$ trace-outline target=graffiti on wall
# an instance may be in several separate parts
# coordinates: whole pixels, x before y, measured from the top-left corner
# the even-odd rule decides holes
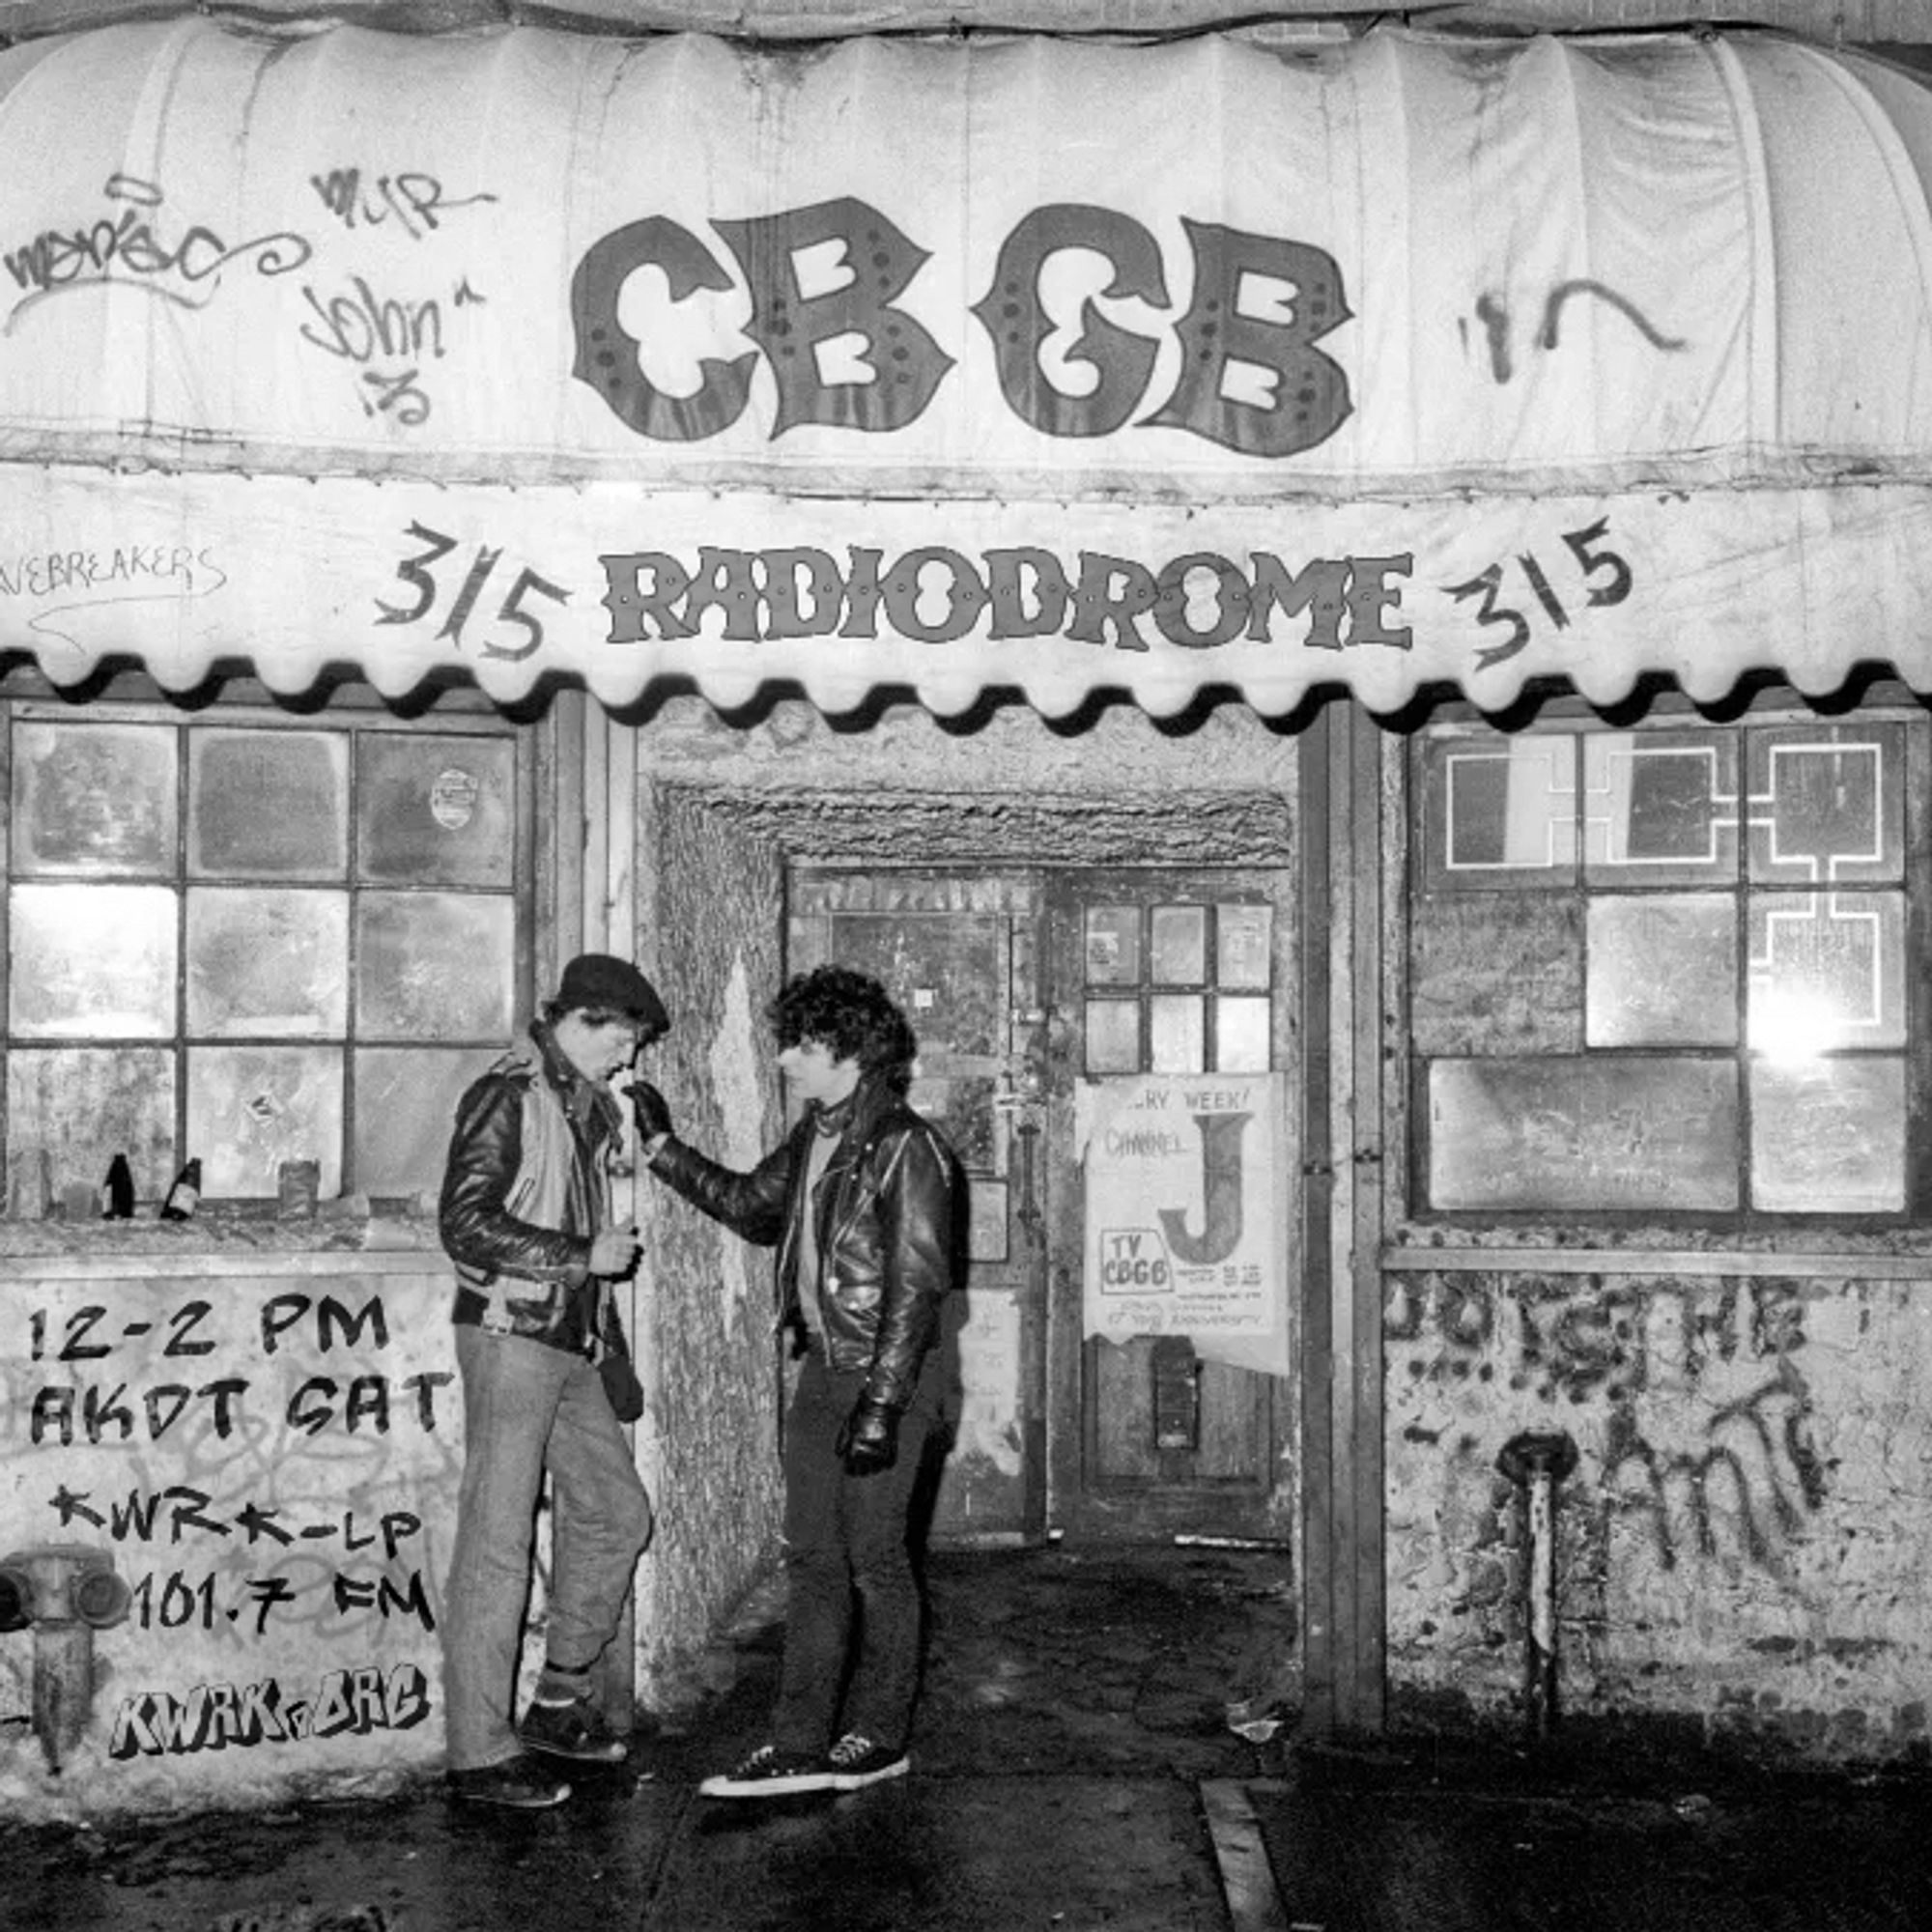
[[[1180,216],[1184,261],[1171,261],[1149,225],[1116,209],[1059,202],[1030,210],[1007,234],[972,314],[990,343],[999,389],[1013,416],[1050,438],[1089,440],[1130,428],[1171,428],[1264,460],[1294,455],[1329,440],[1355,412],[1347,368],[1317,345],[1352,318],[1338,262],[1312,242]],[[844,195],[808,207],[711,224],[737,277],[707,241],[667,215],[644,214],[599,238],[577,264],[570,289],[578,378],[633,432],[651,440],[688,442],[722,435],[744,415],[761,364],[778,389],[771,438],[810,423],[886,434],[916,421],[958,361],[899,300],[932,256],[878,208]],[[163,184],[117,170],[99,188],[101,207],[0,244],[15,296],[3,327],[9,334],[34,307],[71,292],[122,286],[188,310],[209,308],[234,274],[293,275],[317,260],[317,240],[297,228],[231,239],[210,222],[171,209]],[[445,357],[445,314],[486,301],[464,271],[431,295],[384,283],[372,262],[363,270],[301,282],[299,339],[355,372],[362,413],[416,428],[432,414],[423,365]],[[306,185],[346,237],[427,243],[464,214],[500,203],[494,190],[458,191],[428,169],[379,171],[349,162],[311,173]],[[1660,354],[1682,350],[1615,287],[1571,278],[1548,293],[1535,346],[1552,351],[1563,307],[1586,297],[1620,316]],[[1507,302],[1486,290],[1474,308],[1497,384],[1514,375]],[[1152,389],[1160,338],[1109,318],[1094,298],[1134,306],[1164,322],[1180,360],[1163,392]],[[1066,347],[1065,263],[1099,263],[1105,271],[1078,304],[1078,338]],[[720,356],[719,301],[738,317],[746,352]],[[664,300],[642,303],[634,285],[640,276],[663,278]],[[1192,292],[1184,314],[1169,293],[1175,273]],[[1085,372],[1070,382],[1056,374],[1064,360]]]
[[[1418,1384],[1489,1386],[1498,1406],[1524,1395],[1543,1406],[1578,1410],[1596,1426],[1583,1434],[1583,1474],[1613,1511],[1640,1524],[1660,1564],[1668,1570],[1689,1559],[1776,1572],[1783,1549],[1827,1498],[1827,1466],[1814,1442],[1812,1394],[1799,1360],[1805,1344],[1804,1300],[1796,1285],[1773,1281],[1520,1281],[1501,1291],[1481,1278],[1443,1277],[1392,1281],[1384,1325],[1395,1373]]]
[[[364,417],[384,416],[404,427],[420,426],[432,413],[432,398],[424,384],[424,365],[446,356],[445,296],[402,293],[372,280],[372,271],[350,275],[330,287],[305,282],[300,292],[308,312],[298,331],[303,341],[355,373]],[[462,211],[497,202],[495,192],[452,193],[437,176],[417,170],[379,175],[350,165],[311,177],[311,185],[324,205],[349,232],[387,229],[416,242],[434,235]],[[446,295],[449,313],[486,302],[465,274]]]
[[[56,1280],[24,1285],[0,1320],[0,1465],[8,1486],[0,1547],[78,1546],[104,1557],[127,1593],[125,1618],[95,1637],[111,1693],[96,1697],[91,1732],[115,1763],[272,1745],[303,1747],[414,1733],[433,1714],[441,1550],[434,1525],[448,1522],[461,1465],[461,1417],[440,1274],[318,1283]],[[28,1672],[37,1632],[0,1640],[0,1675]]]
[[[102,546],[0,555],[0,601],[19,600],[39,606],[28,622],[37,639],[71,641],[75,614],[94,609],[156,603],[185,603],[218,593],[229,582],[211,546],[143,541],[129,534],[128,540]]]
[[[206,309],[219,298],[225,282],[245,269],[270,278],[298,273],[317,258],[314,239],[293,228],[232,241],[212,224],[170,210],[162,185],[117,171],[101,187],[102,211],[0,246],[14,297],[0,332],[10,334],[34,308],[64,294],[123,287],[185,309]],[[372,265],[367,272],[301,281],[298,339],[355,374],[362,413],[414,427],[428,421],[433,404],[424,383],[425,365],[447,355],[445,313],[482,304],[484,298],[461,274],[453,287],[428,295],[385,285]],[[312,176],[310,185],[327,212],[349,232],[385,228],[417,241],[435,233],[463,211],[497,201],[495,193],[457,194],[428,173],[405,171],[378,176],[350,165]]]
[[[194,1296],[135,1315],[101,1300],[60,1309],[30,1302],[22,1311],[28,1364],[43,1366],[47,1377],[32,1392],[28,1413],[29,1442],[126,1442],[141,1434],[157,1442],[187,1416],[197,1416],[222,1442],[242,1432],[244,1399],[254,1395],[253,1408],[276,1383],[231,1373],[203,1380],[193,1372],[204,1359],[225,1351],[222,1314],[212,1299]],[[384,1435],[410,1423],[433,1434],[438,1426],[438,1393],[454,1382],[447,1369],[403,1375],[306,1373],[289,1380],[281,1413],[288,1426],[309,1435],[332,1429]],[[356,1307],[329,1293],[270,1294],[242,1332],[263,1362],[303,1355],[290,1344],[290,1330],[312,1323],[315,1354],[352,1356],[365,1343],[379,1355],[390,1346],[389,1322],[381,1294],[366,1295]],[[131,1379],[152,1361],[160,1364],[161,1379]]]
[[[137,1755],[175,1755],[349,1734],[362,1736],[374,1729],[407,1730],[426,1719],[430,1709],[428,1681],[420,1665],[409,1662],[392,1667],[367,1666],[326,1673],[317,1685],[293,1690],[274,1678],[244,1685],[197,1685],[184,1694],[151,1690],[122,1699],[114,1719],[107,1753],[118,1761]]]
[[[299,234],[284,231],[230,240],[210,224],[167,209],[162,185],[121,171],[110,175],[100,190],[104,208],[62,228],[45,228],[34,236],[10,240],[0,250],[17,296],[7,315],[3,332],[11,334],[24,315],[39,304],[72,292],[110,286],[128,287],[182,308],[203,309],[218,297],[230,269],[252,268],[259,275],[274,277],[298,270],[312,255],[311,243]]]
[[[100,1498],[60,1488],[47,1499],[62,1537],[92,1528],[118,1551],[131,1593],[131,1619],[137,1629],[216,1631],[224,1620],[248,1634],[266,1635],[270,1622],[342,1625],[367,1610],[378,1620],[412,1617],[427,1632],[436,1628],[423,1571],[406,1566],[420,1555],[421,1519],[410,1510],[385,1510],[372,1523],[359,1523],[354,1507],[307,1524],[281,1509],[245,1501],[229,1519],[210,1514],[214,1502],[207,1491],[177,1483],[166,1489]],[[202,1565],[138,1567],[160,1552],[180,1555],[185,1537]],[[258,1553],[260,1569],[242,1569],[241,1559]]]

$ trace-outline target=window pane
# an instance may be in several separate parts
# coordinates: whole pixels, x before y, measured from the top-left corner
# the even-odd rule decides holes
[[[1141,978],[1140,950],[1140,919],[1138,907],[1090,907],[1085,914],[1085,971],[1089,985],[1123,985],[1137,983]]]
[[[1270,1002],[1264,997],[1221,997],[1216,999],[1216,1070],[1228,1072],[1257,1072],[1269,1070],[1271,1054],[1270,1030]]]
[[[1187,1073],[1207,1070],[1205,1000],[1197,995],[1158,995],[1150,1002],[1150,1069],[1158,1073]]]
[[[1581,895],[1574,892],[1540,894],[1513,892],[1431,895],[1419,909],[1412,937],[1411,1029],[1418,1051],[1442,1055],[1569,1052],[1581,1046],[1583,989],[1584,916]]]
[[[1786,1061],[1847,1046],[1895,1046],[1904,1044],[1904,895],[1880,893],[1755,894],[1749,908],[1748,1037],[1753,1050]]]
[[[1747,738],[1750,783],[1750,875],[1754,881],[1804,884],[1895,881],[1902,877],[1903,727],[1880,724],[1862,727],[1820,725],[1751,729]]]
[[[1738,1037],[1736,903],[1728,894],[1593,897],[1588,906],[1588,989],[1586,1037],[1590,1045],[1735,1044]]]
[[[1491,888],[1503,884],[1563,885],[1574,878],[1577,847],[1576,742],[1572,735],[1539,734],[1513,739],[1487,733],[1442,738],[1430,747],[1427,756],[1425,856],[1429,884],[1439,889]]]
[[[68,872],[172,877],[176,862],[177,797],[176,734],[172,727],[130,724],[69,724],[28,721],[15,724],[14,735],[12,863],[16,873]]]
[[[1899,1212],[1905,1208],[1906,1113],[1904,1061],[1889,1056],[1814,1061],[1800,1066],[1758,1062],[1750,1069],[1752,1107],[1752,1205],[1767,1211]]]
[[[1205,981],[1207,966],[1207,908],[1200,906],[1156,906],[1151,914],[1151,980],[1162,984],[1200,985]]]
[[[346,878],[348,825],[348,741],[340,734],[276,730],[209,729],[192,734],[189,753],[188,869],[193,876],[337,880]]]
[[[1142,1071],[1138,1002],[1127,1000],[1088,1000],[1085,1004],[1085,1065],[1088,1072],[1097,1074]]]
[[[927,1074],[943,1078],[962,1059],[1003,1054],[1011,1007],[1006,917],[955,911],[939,916],[910,911],[880,914],[840,911],[832,915],[833,957],[878,980],[905,1011],[916,1031],[921,1067]]]
[[[177,896],[167,886],[18,885],[12,894],[10,950],[10,1029],[14,1035],[41,1038],[164,1037],[175,1031],[177,985]]]
[[[1918,1207],[1925,1166],[1915,1101],[1920,911],[1908,889],[1908,766],[1928,745],[1924,723],[1883,712],[1829,720],[1785,711],[1719,724],[1689,716],[1607,730],[1591,722],[1507,734],[1476,724],[1435,726],[1416,749],[1407,990],[1409,1039],[1427,1079],[1424,1200],[1442,1210],[1900,1215]],[[1548,748],[1567,736],[1576,746],[1574,824],[1561,822],[1561,757]],[[1541,787],[1528,768],[1539,755],[1552,762]],[[1579,876],[1563,880],[1567,833]]]
[[[1736,1062],[1728,1059],[1577,1056],[1509,1061],[1447,1060],[1430,1065],[1430,1201],[1437,1208],[1730,1209],[1737,1206],[1741,1186]]]
[[[400,1197],[438,1191],[457,1102],[467,1086],[489,1066],[497,1049],[425,1050],[376,1048],[356,1051],[355,1065],[355,1186],[363,1193]]]
[[[1735,733],[1728,730],[1594,733],[1585,738],[1584,810],[1589,878],[1630,884],[1730,883],[1737,875],[1739,804]]]
[[[344,893],[199,888],[189,890],[187,904],[187,1027],[190,1034],[222,1037],[317,1036],[344,1037],[347,1031],[348,901]]]
[[[356,1032],[364,1039],[419,1042],[507,1039],[513,1025],[515,906],[511,898],[435,894],[369,894],[358,897],[355,970]]]
[[[180,1164],[175,1155],[176,1057],[165,1047],[14,1049],[7,1056],[7,1148],[10,1174],[45,1150],[54,1199],[71,1182],[100,1187],[115,1152],[127,1153],[139,1199],[159,1199]]]
[[[1272,912],[1271,906],[1224,903],[1217,907],[1216,981],[1224,989],[1267,990],[1272,982],[1270,948]]]
[[[359,877],[374,882],[507,888],[512,884],[515,790],[514,746],[509,739],[426,734],[364,734],[358,750],[357,845]]]
[[[321,1047],[191,1047],[187,1057],[187,1153],[202,1157],[206,1195],[232,1198],[274,1198],[278,1192],[278,1167],[285,1160],[313,1159],[320,1163],[320,1195],[327,1200],[340,1193],[343,1116],[343,1061],[341,1051]]]
[[[316,1161],[326,1194],[366,1181],[405,1198],[436,1189],[460,1087],[514,1036],[526,908],[518,902],[521,791],[516,741],[481,718],[445,732],[364,715],[300,721],[231,711],[203,719],[149,707],[137,718],[68,720],[51,705],[20,705],[10,718],[5,1033],[0,1035],[0,1104],[23,1208],[35,1208],[43,1167],[51,1188],[101,1186],[114,1154],[127,1154],[143,1212],[151,1212],[185,1158],[200,1157],[208,1198],[274,1200],[282,1161]],[[352,1070],[367,1084],[352,1121]]]

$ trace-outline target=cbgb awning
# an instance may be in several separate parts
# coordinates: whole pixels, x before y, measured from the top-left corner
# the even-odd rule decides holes
[[[0,643],[69,685],[128,655],[178,691],[241,663],[289,694],[346,665],[393,696],[457,667],[503,701],[562,676],[619,705],[673,676],[728,704],[782,679],[837,710],[886,685],[952,713],[994,687],[1061,712],[1104,686],[1163,713],[1231,687],[1270,715],[1339,683],[1380,711],[1441,684],[1499,709],[1531,678],[1559,676],[1605,702],[1654,671],[1707,698],[1764,667],[1820,693],[1870,663],[1932,686],[1932,89],[1881,61],[1769,34],[1475,41],[1387,29],[1285,48],[1214,36],[1168,45],[865,40],[776,52],[686,35],[639,42],[530,29],[408,37],[339,25],[265,32],[196,16],[32,42],[0,55]]]

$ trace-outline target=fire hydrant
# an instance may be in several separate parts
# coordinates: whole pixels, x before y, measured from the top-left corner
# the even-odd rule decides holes
[[[91,1713],[95,1687],[94,1633],[125,1621],[132,1605],[129,1587],[114,1571],[109,1552],[78,1545],[50,1545],[25,1549],[0,1558],[0,1634],[33,1630],[33,1726],[50,1770],[57,1775],[76,1745]]]

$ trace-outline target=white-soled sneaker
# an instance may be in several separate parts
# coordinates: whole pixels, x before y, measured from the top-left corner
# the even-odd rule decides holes
[[[827,1759],[830,1770],[830,1787],[839,1791],[852,1791],[908,1774],[911,1760],[904,1750],[878,1745],[861,1733],[847,1733],[833,1746]]]
[[[834,1774],[827,1760],[814,1754],[783,1750],[768,1743],[753,1752],[730,1772],[715,1775],[699,1782],[698,1795],[710,1798],[763,1798],[835,1789]]]

